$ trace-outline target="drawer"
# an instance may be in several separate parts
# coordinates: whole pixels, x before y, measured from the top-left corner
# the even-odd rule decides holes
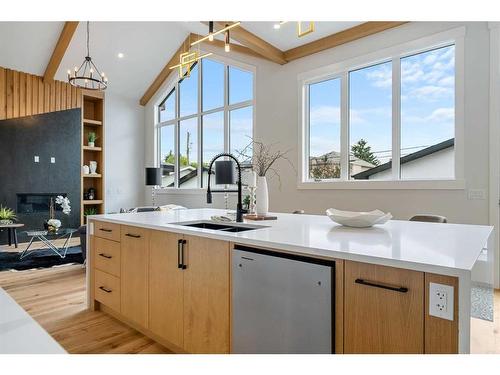
[[[115,241],[120,241],[120,225],[118,224],[104,222],[98,221],[94,221],[94,236]]]
[[[120,312],[120,279],[114,276],[108,274],[99,270],[95,270],[95,277],[94,290],[95,300],[100,302],[118,312]]]
[[[121,225],[121,242],[125,242],[134,247],[140,246],[145,248],[147,245],[149,229],[142,228],[133,226],[129,226]]]
[[[94,242],[94,248],[93,252],[94,260],[94,264],[95,268],[113,275],[119,277],[120,277],[120,243],[101,238],[95,237]]]
[[[386,353],[398,354],[423,353],[424,333],[424,276],[422,272],[350,261],[346,261],[344,271],[345,288],[344,293],[344,350],[345,354]]]

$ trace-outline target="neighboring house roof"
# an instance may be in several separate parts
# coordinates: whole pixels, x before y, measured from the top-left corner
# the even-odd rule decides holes
[[[402,157],[400,161],[401,165],[421,158],[454,146],[454,138],[452,138],[447,140]],[[379,173],[386,170],[390,169],[392,165],[392,161],[389,161],[374,168],[352,175],[352,178],[360,180],[361,179],[368,179],[372,175]]]

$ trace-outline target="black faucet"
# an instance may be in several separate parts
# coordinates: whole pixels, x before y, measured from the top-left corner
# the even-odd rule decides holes
[[[207,203],[210,204],[212,203],[212,192],[210,188],[210,182],[212,171],[212,166],[216,160],[222,157],[228,157],[233,159],[236,163],[238,170],[238,176],[237,181],[238,191],[237,189],[238,196],[238,200],[236,212],[236,222],[243,222],[243,215],[247,210],[243,210],[242,203],[242,193],[241,170],[241,166],[239,162],[236,157],[229,153],[220,153],[213,158],[210,163],[208,171]],[[223,181],[219,182],[216,178],[216,184],[229,184],[234,183],[231,181]],[[234,190],[213,190],[213,192],[237,192]],[[232,176],[232,172],[230,175]]]

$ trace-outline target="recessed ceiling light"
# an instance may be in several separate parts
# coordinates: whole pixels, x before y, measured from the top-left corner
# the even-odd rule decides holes
[[[120,52],[120,54],[119,52],[117,56],[119,57],[117,58],[121,58],[120,59],[124,57],[124,54]]]

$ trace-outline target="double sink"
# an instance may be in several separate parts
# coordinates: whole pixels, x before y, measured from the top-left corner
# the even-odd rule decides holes
[[[266,226],[260,226],[248,224],[244,224],[218,223],[212,221],[206,220],[199,221],[181,222],[173,223],[171,224],[190,227],[203,229],[207,229],[219,231],[224,232],[241,232],[259,229],[266,228]]]

